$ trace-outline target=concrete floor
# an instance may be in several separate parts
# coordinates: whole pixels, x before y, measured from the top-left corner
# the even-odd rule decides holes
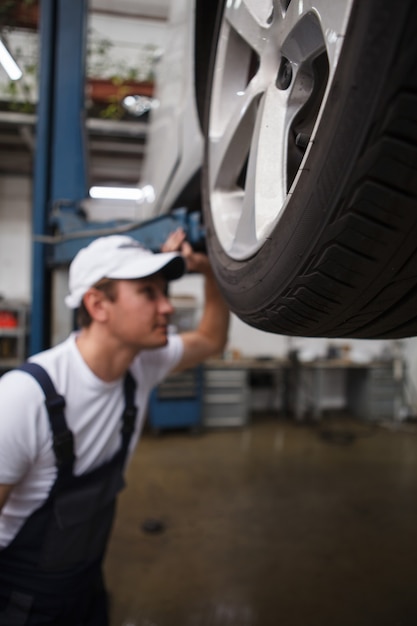
[[[158,437],[145,433],[128,473],[128,485],[120,500],[118,516],[106,562],[107,583],[112,595],[112,626],[415,626],[417,622],[417,426],[410,425],[394,428],[372,425],[335,414],[326,416],[318,425],[299,425],[288,419],[256,414],[248,428],[210,431],[198,436],[185,432],[166,432]]]

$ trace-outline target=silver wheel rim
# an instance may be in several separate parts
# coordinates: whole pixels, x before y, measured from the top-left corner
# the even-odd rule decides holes
[[[226,0],[214,70],[208,131],[207,160],[211,215],[218,240],[227,255],[236,260],[244,260],[255,254],[268,238],[287,208],[288,202],[312,145],[338,63],[352,7],[353,0]]]

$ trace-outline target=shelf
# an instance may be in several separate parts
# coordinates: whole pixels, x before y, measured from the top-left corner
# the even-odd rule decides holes
[[[27,304],[19,301],[0,300],[0,319],[4,325],[0,327],[0,373],[18,366],[24,361],[27,355],[27,342],[29,330],[29,308]]]
[[[0,338],[3,337],[20,337],[26,335],[26,330],[23,328],[18,328],[20,327],[16,328],[0,328]]]

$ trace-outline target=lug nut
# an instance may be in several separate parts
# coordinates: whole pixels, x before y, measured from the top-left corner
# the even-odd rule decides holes
[[[280,66],[276,82],[276,86],[281,90],[285,90],[289,88],[292,80],[292,74],[293,76],[292,67],[290,61],[283,56]]]

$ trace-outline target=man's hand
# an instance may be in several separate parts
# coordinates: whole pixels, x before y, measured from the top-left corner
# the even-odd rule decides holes
[[[201,273],[205,275],[211,273],[211,270],[209,260],[206,254],[194,252],[193,248],[186,240],[186,235],[183,229],[180,227],[171,233],[161,248],[162,252],[180,251],[185,260],[188,272]]]
[[[162,245],[161,250],[163,252],[167,252],[180,251],[183,244],[186,238],[185,231],[180,227],[179,227],[169,235],[164,244]]]
[[[167,252],[180,251],[186,262],[188,271],[197,272],[204,275],[205,289],[205,300],[203,312],[197,329],[181,333],[184,348],[182,357],[174,371],[178,372],[197,365],[213,355],[220,354],[226,345],[228,335],[229,313],[228,308],[217,286],[209,261],[208,256],[202,253],[196,253],[186,239],[185,231],[180,228],[171,233],[160,251]]]

